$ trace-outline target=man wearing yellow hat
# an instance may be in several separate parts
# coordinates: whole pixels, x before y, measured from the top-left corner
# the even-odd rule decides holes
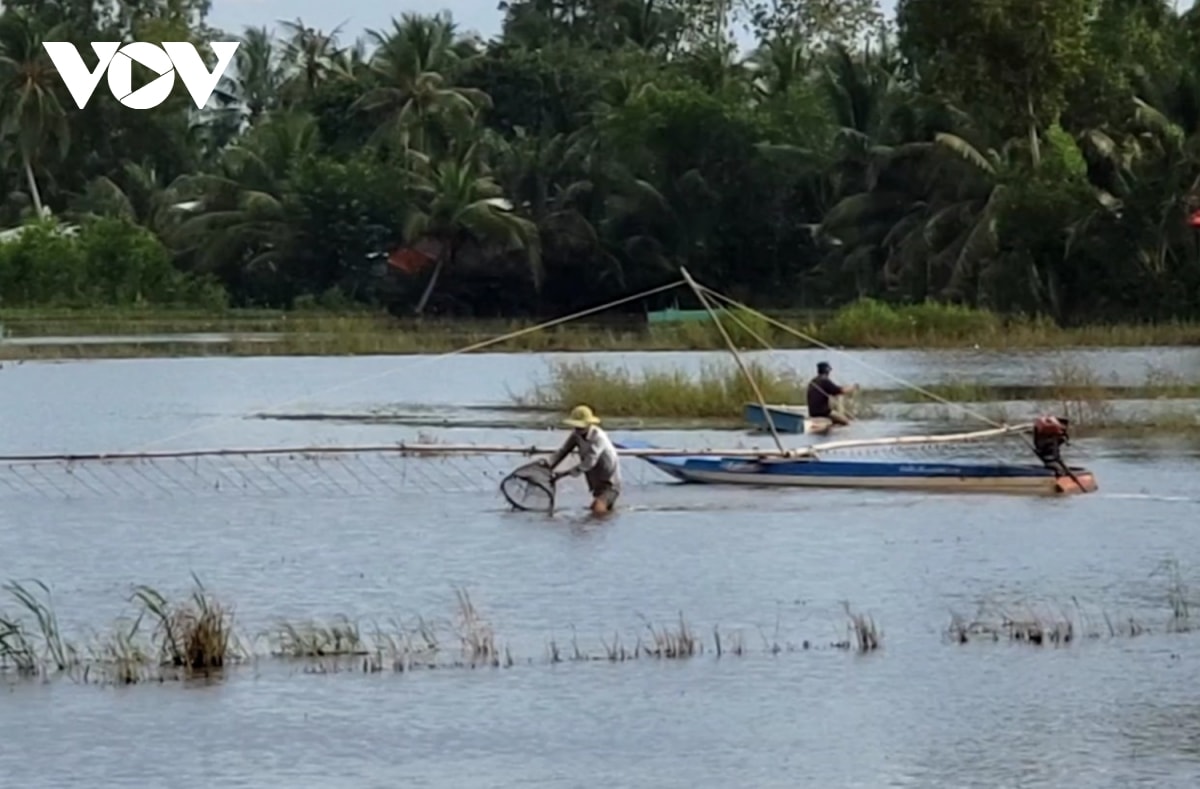
[[[581,461],[563,476],[584,474],[593,499],[591,510],[598,514],[610,511],[619,495],[621,485],[619,457],[609,437],[599,426],[600,420],[587,405],[578,405],[563,423],[573,429],[563,445],[546,464],[551,469],[557,468],[572,450],[577,450]]]

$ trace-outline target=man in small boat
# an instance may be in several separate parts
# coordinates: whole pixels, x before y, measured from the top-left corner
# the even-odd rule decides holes
[[[853,393],[858,390],[858,384],[853,384],[843,387],[836,384],[830,377],[833,367],[827,362],[820,362],[817,366],[817,376],[810,380],[807,389],[807,406],[809,418],[828,418],[836,425],[845,426],[849,424],[849,419],[842,414],[834,411],[831,402],[831,398]]]
[[[563,423],[573,429],[560,449],[545,463],[552,471],[574,450],[578,452],[580,459],[578,464],[561,476],[577,476],[583,473],[593,500],[591,509],[594,514],[603,514],[612,510],[620,493],[621,483],[619,457],[614,446],[605,431],[599,427],[601,421],[587,405],[578,405]]]

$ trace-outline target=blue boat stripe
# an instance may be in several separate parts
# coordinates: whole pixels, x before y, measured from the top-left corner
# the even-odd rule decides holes
[[[1010,465],[992,464],[854,461],[804,460],[776,460],[760,463],[750,458],[695,456],[675,456],[671,457],[647,457],[643,459],[665,471],[672,469],[714,473],[741,473],[748,476],[769,475],[816,478],[827,477],[864,478],[927,478],[966,478],[997,479],[1054,477],[1053,471],[1042,466],[1031,464]],[[619,448],[654,448],[650,443],[639,441],[626,441],[615,444]]]

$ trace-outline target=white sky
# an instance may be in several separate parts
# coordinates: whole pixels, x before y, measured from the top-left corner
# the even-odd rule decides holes
[[[339,0],[331,3],[326,0],[214,0],[208,21],[211,25],[239,35],[246,26],[267,26],[274,29],[280,20],[294,21],[299,16],[306,25],[327,31],[343,24],[340,41],[347,45],[369,28],[387,29],[393,16],[398,18],[405,12],[431,14],[448,10],[464,32],[476,31],[486,39],[498,35],[503,15],[497,8],[498,0],[411,0],[403,4],[380,3],[375,0]],[[881,4],[889,16],[894,8],[895,0],[881,0]]]
[[[370,28],[384,29],[389,28],[391,19],[407,12],[430,14],[448,10],[464,32],[475,31],[487,39],[498,34],[503,14],[497,9],[498,0],[415,0],[395,5],[369,0],[257,0],[214,0],[208,21],[214,26],[238,34],[247,26],[261,26],[276,27],[280,20],[294,21],[299,16],[306,25],[329,31],[342,24],[341,42],[348,45]],[[1199,0],[1172,0],[1179,11],[1188,8]],[[895,0],[881,0],[881,5],[889,16],[894,12]],[[753,41],[739,34],[739,42],[744,46],[753,46]],[[969,0],[947,0],[947,2],[965,2]]]

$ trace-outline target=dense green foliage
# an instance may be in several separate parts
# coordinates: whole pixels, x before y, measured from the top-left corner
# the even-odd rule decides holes
[[[81,230],[63,239],[44,227],[0,254],[0,304],[172,302],[214,303],[216,281],[234,306],[362,302],[393,310],[488,316],[563,313],[673,280],[682,265],[707,284],[760,306],[838,306],[866,297],[895,302],[943,301],[1070,322],[1192,317],[1200,306],[1200,241],[1186,219],[1200,204],[1200,13],[1177,14],[1168,0],[997,0],[987,3],[899,0],[894,24],[886,24],[873,0],[794,0],[733,4],[694,0],[513,0],[502,4],[503,34],[487,44],[464,36],[444,17],[405,16],[353,46],[296,21],[273,36],[265,29],[244,30],[235,66],[204,113],[195,112],[181,83],[168,103],[153,111],[127,111],[101,85],[86,110],[77,110],[41,46],[43,40],[90,40],[228,40],[205,24],[206,0],[154,0],[134,6],[91,0],[12,0],[0,20],[0,228],[34,220],[40,207]],[[760,44],[749,56],[738,56],[730,31],[748,21]]]

